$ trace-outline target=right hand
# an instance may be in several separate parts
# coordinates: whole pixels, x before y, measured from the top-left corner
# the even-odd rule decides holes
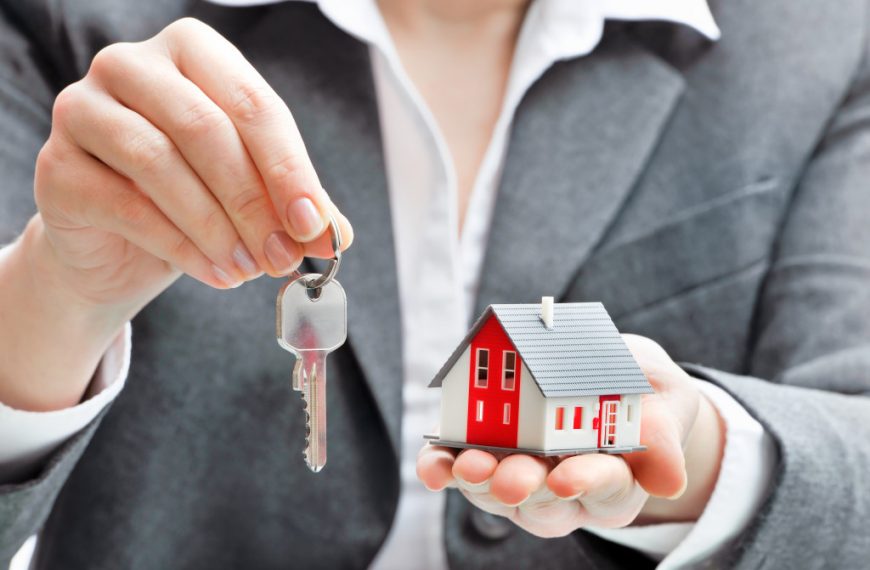
[[[353,239],[352,229],[322,188],[289,109],[235,47],[209,27],[191,18],[177,21],[146,42],[111,45],[97,54],[86,77],[63,90],[55,101],[51,134],[36,160],[35,195],[39,213],[32,218],[20,240],[0,260],[0,402],[24,410],[54,410],[78,404],[102,356],[125,322],[184,273],[215,288],[229,288],[265,273],[278,277],[292,272],[305,256],[329,257],[333,254],[326,230],[331,215],[337,219],[346,248]]]
[[[352,228],[323,191],[288,107],[234,46],[205,24],[190,18],[176,21],[147,42],[114,44],[97,53],[86,76],[62,91],[55,102],[51,135],[40,153],[36,166],[35,193],[39,214],[31,225],[41,223],[46,243],[39,266],[56,277],[66,290],[94,306],[140,308],[185,273],[215,288],[232,288],[265,272],[273,276],[286,275],[296,269],[304,255],[331,257],[330,237],[325,234],[330,214],[337,217],[346,247],[352,239]]]

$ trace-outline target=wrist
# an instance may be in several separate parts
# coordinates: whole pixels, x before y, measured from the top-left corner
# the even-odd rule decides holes
[[[41,216],[37,215],[31,219],[18,243],[13,247],[20,256],[19,267],[21,271],[22,281],[31,297],[43,307],[51,310],[55,320],[60,320],[81,329],[94,337],[113,339],[120,328],[135,314],[134,305],[115,304],[97,301],[80,294],[70,284],[76,280],[70,275],[78,271],[68,267],[63,261],[48,239]]]
[[[0,401],[17,409],[39,411],[62,409],[79,403],[104,352],[129,318],[121,307],[101,306],[79,296],[64,284],[64,268],[45,236],[41,218],[35,215],[19,240],[9,247],[0,261],[0,309],[3,325],[0,329]]]

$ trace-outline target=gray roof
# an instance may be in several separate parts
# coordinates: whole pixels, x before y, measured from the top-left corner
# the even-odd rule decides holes
[[[494,314],[502,326],[545,397],[651,393],[653,389],[631,354],[603,305],[597,302],[589,303],[554,303],[554,327],[547,330],[540,318],[540,304],[495,304],[487,308],[432,381],[429,387],[440,387],[444,378],[489,316]]]

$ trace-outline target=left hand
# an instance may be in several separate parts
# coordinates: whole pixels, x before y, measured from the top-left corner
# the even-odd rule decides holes
[[[541,537],[564,536],[584,526],[621,527],[636,521],[694,520],[703,510],[717,478],[723,443],[724,429],[716,411],[694,385],[695,381],[672,360],[661,346],[648,338],[632,335],[622,336],[655,390],[654,394],[644,395],[642,409],[641,442],[648,450],[624,455],[610,455],[601,453],[545,458],[519,454],[498,457],[486,451],[470,449],[457,453],[455,449],[427,445],[418,453],[417,475],[428,489],[435,491],[454,486],[474,505],[490,513],[506,517],[527,531]],[[667,499],[662,502],[649,496]]]

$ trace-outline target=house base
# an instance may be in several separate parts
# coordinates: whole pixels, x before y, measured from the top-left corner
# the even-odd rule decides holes
[[[495,453],[510,454],[514,454],[519,453],[546,457],[564,455],[576,455],[594,453],[621,454],[646,450],[647,446],[633,446],[598,448],[562,449],[542,450],[538,449],[518,448],[510,448],[472,444],[465,442],[446,441],[441,439],[436,435],[425,435],[424,439],[428,440],[430,444],[448,447],[464,449],[479,449]]]

